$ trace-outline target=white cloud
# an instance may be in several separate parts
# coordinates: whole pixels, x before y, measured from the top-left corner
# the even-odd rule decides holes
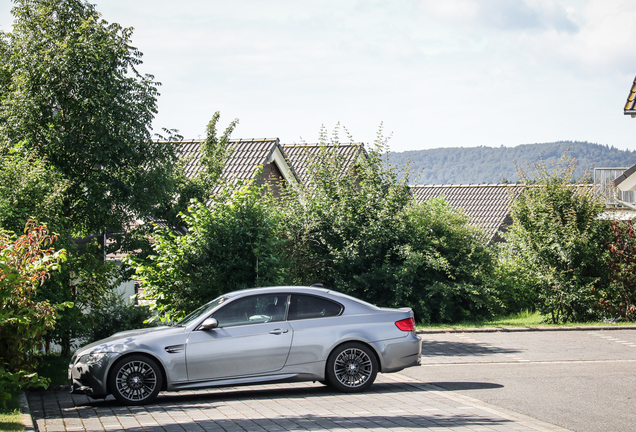
[[[636,2],[609,0],[455,0],[388,1],[338,0],[321,1],[259,0],[216,1],[94,0],[106,20],[136,27],[132,43],[145,53],[143,71],[151,72],[163,83],[156,126],[178,127],[188,138],[200,135],[213,112],[220,109],[224,120],[241,118],[235,137],[279,136],[283,141],[316,140],[321,123],[331,127],[339,120],[348,127],[357,140],[372,141],[379,122],[384,120],[387,131],[394,131],[393,149],[402,150],[439,146],[516,144],[564,139],[588,140],[636,149],[631,139],[636,123],[622,116],[621,108],[636,70],[632,24],[636,19]],[[0,25],[10,26],[9,8],[0,3]]]
[[[434,0],[422,0],[421,7],[424,12],[430,14],[436,18],[455,25],[468,26],[471,30],[480,32],[486,29],[511,31],[515,32],[533,30],[555,30],[561,32],[576,32],[578,26],[570,17],[566,9],[554,1],[548,0],[446,0],[442,2]]]

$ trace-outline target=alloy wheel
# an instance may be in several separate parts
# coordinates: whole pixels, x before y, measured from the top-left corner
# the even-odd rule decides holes
[[[117,372],[115,383],[117,390],[124,399],[135,402],[144,401],[152,396],[157,386],[157,373],[153,367],[144,361],[139,360],[135,360],[124,364]]]
[[[357,348],[349,348],[342,351],[336,358],[334,364],[334,370],[335,376],[340,383],[345,386],[351,388],[356,388],[365,384],[369,379],[372,374],[373,368],[371,359],[367,353],[361,349]]]

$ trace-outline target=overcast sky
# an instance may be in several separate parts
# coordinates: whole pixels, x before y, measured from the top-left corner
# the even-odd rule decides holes
[[[588,141],[636,150],[636,120],[624,115],[622,110],[636,71],[636,2],[628,0],[412,0],[361,1],[347,0],[232,0],[100,0],[95,3],[106,21],[134,27],[133,44],[144,53],[143,72],[151,73],[163,84],[154,128],[177,128],[187,138],[201,137],[212,114],[220,110],[222,127],[235,118],[241,120],[233,138],[278,137],[283,142],[317,141],[321,124],[331,130],[338,121],[346,127],[356,141],[372,142],[381,121],[387,133],[392,133],[391,151],[467,146],[505,146],[562,140]],[[11,31],[10,1],[0,3],[0,25],[4,31]]]

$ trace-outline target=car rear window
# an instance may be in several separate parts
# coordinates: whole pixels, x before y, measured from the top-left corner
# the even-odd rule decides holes
[[[292,294],[288,315],[288,320],[294,320],[309,319],[327,317],[331,317],[340,315],[343,309],[342,305],[336,302],[320,297],[310,295]]]

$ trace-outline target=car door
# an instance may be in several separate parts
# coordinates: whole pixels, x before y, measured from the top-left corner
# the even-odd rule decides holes
[[[217,328],[210,330],[196,330],[191,332],[186,347],[186,359],[189,381],[199,381],[228,378],[249,375],[270,373],[282,369],[286,362],[290,349],[293,333],[291,326],[285,321],[289,296],[285,294],[267,294],[240,298],[229,303],[212,315],[220,323]]]

